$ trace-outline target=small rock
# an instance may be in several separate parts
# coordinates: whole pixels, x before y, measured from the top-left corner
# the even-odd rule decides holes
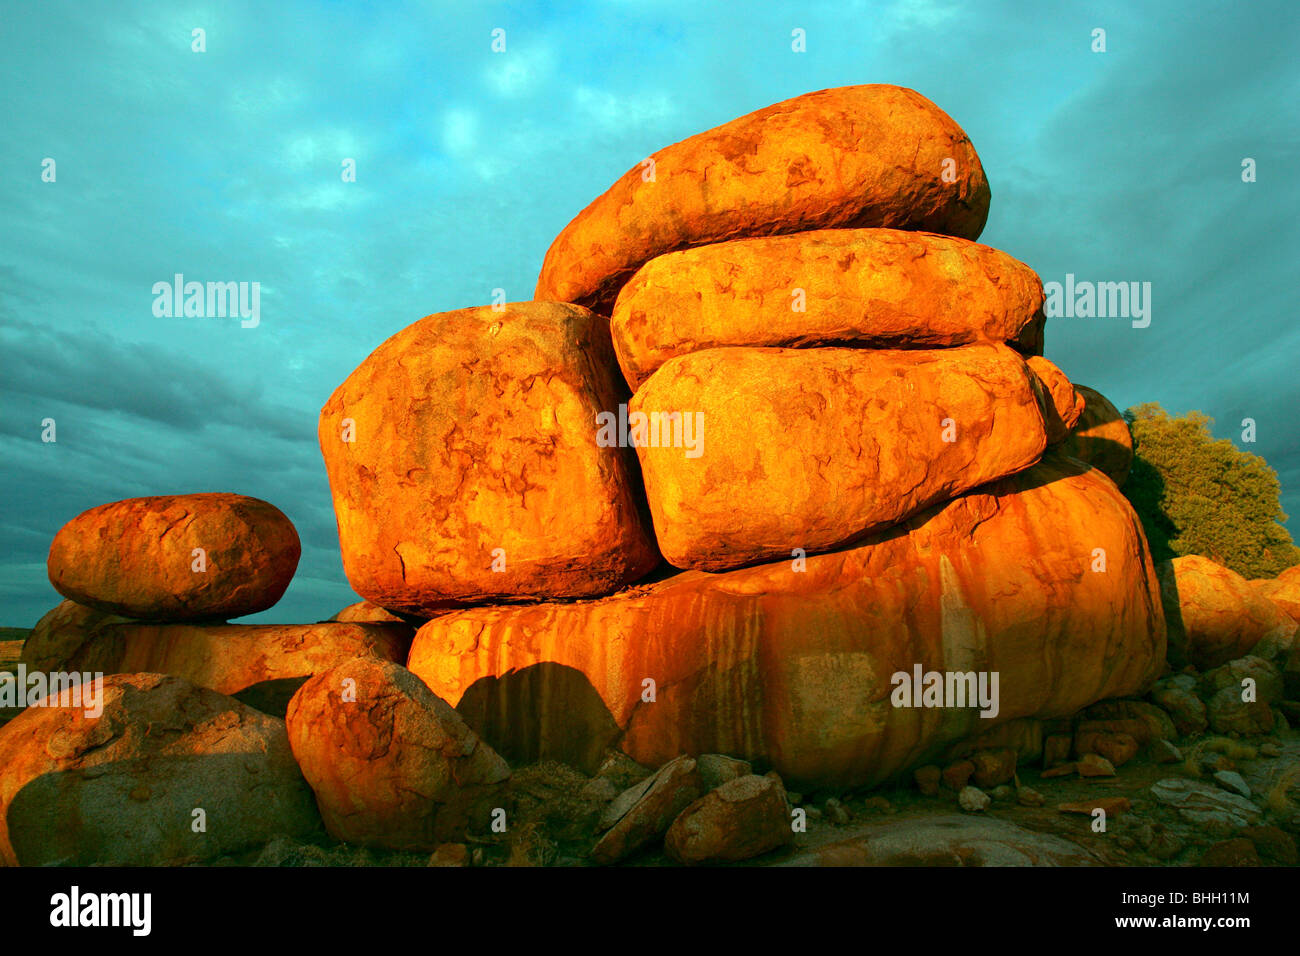
[[[1262,861],[1269,865],[1294,865],[1300,861],[1295,840],[1286,832],[1275,826],[1263,825],[1243,828],[1236,836],[1252,841]]]
[[[1091,815],[1098,809],[1104,810],[1108,817],[1129,811],[1132,805],[1130,800],[1125,797],[1112,796],[1095,798],[1083,801],[1062,804],[1058,805],[1058,811],[1064,813]]]
[[[709,753],[695,757],[705,791],[710,791],[731,780],[752,774],[752,767],[748,762],[725,755]]]
[[[965,812],[981,812],[987,809],[991,802],[989,796],[979,789],[972,786],[966,786],[959,792],[958,803]]]
[[[942,771],[942,780],[945,786],[952,790],[959,791],[966,786],[975,771],[975,765],[969,760],[961,760],[949,765]]]
[[[936,796],[939,792],[942,776],[942,769],[935,765],[929,765],[918,768],[913,774],[914,780],[920,793],[925,796]]]
[[[1183,759],[1181,751],[1173,744],[1166,740],[1160,739],[1154,739],[1149,746],[1149,754],[1156,763],[1163,764],[1180,763]]]
[[[1206,706],[1196,694],[1197,679],[1189,675],[1181,674],[1158,681],[1151,693],[1151,700],[1170,715],[1179,734],[1184,735],[1200,733],[1208,727],[1208,720]]]
[[[435,848],[429,858],[427,865],[431,867],[469,867],[469,849],[464,843],[444,843]]]
[[[1045,799],[1041,793],[1029,787],[1021,787],[1018,792],[1017,798],[1020,805],[1030,807],[1039,807],[1044,805]]]
[[[1225,734],[1235,733],[1245,736],[1265,734],[1273,730],[1276,718],[1269,705],[1262,700],[1242,701],[1242,688],[1229,686],[1215,692],[1207,704],[1210,726],[1216,733]]]
[[[991,796],[994,800],[1003,801],[1008,801],[1016,797],[1016,792],[1013,786],[1003,784],[994,788],[991,792]]]
[[[1008,782],[1014,777],[1017,761],[1016,752],[1008,747],[978,751],[969,758],[974,767],[972,781],[976,787],[987,789]]]
[[[811,820],[819,820],[823,817],[823,813],[821,809],[814,805],[811,805],[803,808],[808,819]]]
[[[1220,771],[1213,774],[1215,782],[1225,789],[1248,799],[1252,796],[1252,791],[1240,774],[1232,771]]]
[[[1115,768],[1109,760],[1096,754],[1084,754],[1077,763],[1077,771],[1081,777],[1112,777],[1116,775]]]
[[[1140,749],[1140,745],[1135,737],[1128,733],[1080,732],[1075,737],[1076,750],[1081,756],[1096,755],[1104,758],[1111,764],[1112,768],[1121,766],[1136,756]]]
[[[1178,836],[1171,832],[1166,831],[1156,834],[1151,844],[1147,847],[1147,851],[1155,858],[1164,861],[1170,860],[1180,854],[1184,848],[1184,843]]]
[[[837,798],[832,797],[826,800],[823,807],[825,816],[830,822],[839,825],[844,825],[849,823],[851,819],[849,812]]]
[[[678,862],[690,864],[747,860],[791,842],[793,834],[785,792],[780,782],[769,777],[750,774],[727,781],[687,807],[672,823],[665,838],[665,848],[669,856]]]
[[[1048,779],[1073,775],[1079,770],[1076,763],[1071,762],[1053,767],[1043,771],[1040,775],[1043,779]]]

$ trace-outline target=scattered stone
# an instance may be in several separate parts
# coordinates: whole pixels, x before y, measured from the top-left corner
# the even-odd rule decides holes
[[[1083,801],[1059,804],[1058,811],[1063,813],[1091,815],[1098,809],[1104,810],[1108,817],[1116,815],[1129,811],[1133,805],[1128,797],[1113,796],[1111,797],[1099,797]]]
[[[392,662],[358,658],[310,678],[290,701],[286,719],[292,752],[314,792],[329,834],[345,842],[397,850],[431,850],[475,830],[486,833],[510,771],[504,760],[472,732],[457,713],[405,668]]]
[[[1300,860],[1295,839],[1289,834],[1278,827],[1270,825],[1260,825],[1243,828],[1236,836],[1250,840],[1255,847],[1262,861],[1267,865],[1296,865]]]
[[[914,771],[913,777],[919,791],[923,796],[934,796],[938,795],[942,778],[942,769],[935,765],[927,765]]]
[[[310,789],[293,759],[283,722],[225,696],[174,677],[152,674],[121,674],[96,681],[103,713],[87,717],[84,698],[68,689],[58,695],[58,706],[28,708],[0,729],[0,861],[7,865],[160,866],[204,861],[268,843],[273,836],[302,837],[320,832],[320,819]],[[195,828],[196,809],[203,810],[204,829]]]
[[[825,817],[832,823],[839,825],[847,825],[851,820],[851,816],[849,812],[839,799],[833,797],[826,800],[823,808]]]
[[[710,754],[699,755],[696,760],[704,789],[710,791],[729,781],[752,774],[752,767],[747,761],[719,754]]]
[[[1252,795],[1252,791],[1240,774],[1233,771],[1222,770],[1214,773],[1213,778],[1217,784],[1224,789],[1237,794],[1242,797],[1249,799]]]
[[[1116,775],[1115,768],[1109,760],[1096,754],[1084,754],[1077,763],[1077,771],[1081,777],[1112,777]]]
[[[618,797],[609,809],[627,807],[593,847],[591,859],[598,864],[610,864],[625,858],[664,834],[679,814],[702,795],[703,784],[695,760],[687,756],[680,756],[664,765],[651,777]],[[602,823],[611,815],[607,812]]]
[[[1178,778],[1166,778],[1151,786],[1151,794],[1161,803],[1175,808],[1184,820],[1203,829],[1212,836],[1227,837],[1240,828],[1259,822],[1261,812],[1250,800],[1203,782]]]
[[[1043,771],[1039,776],[1044,779],[1049,779],[1073,775],[1078,772],[1078,764],[1072,761],[1071,763],[1061,764]]]
[[[993,788],[990,795],[993,799],[999,801],[1008,801],[1014,799],[1016,796],[1015,788],[1007,784],[1003,784]]]
[[[1266,734],[1273,731],[1276,721],[1272,708],[1261,700],[1243,701],[1241,687],[1226,687],[1214,693],[1207,703],[1210,726],[1218,734],[1238,734],[1242,736],[1252,736]]]
[[[970,759],[974,766],[972,781],[974,785],[982,789],[988,789],[1008,782],[1014,777],[1017,763],[1017,754],[1008,747],[994,750],[986,750],[975,753]]]
[[[1087,708],[1086,713],[1088,719],[1079,725],[1077,729],[1091,729],[1091,721],[1105,722],[1106,726],[1095,728],[1118,732],[1130,733],[1143,747],[1156,740],[1175,740],[1179,733],[1173,720],[1164,709],[1148,701],[1131,699],[1116,699],[1102,701]]]
[[[945,787],[958,792],[967,785],[975,771],[975,766],[971,760],[962,760],[949,765],[942,771],[942,780]]]
[[[1044,805],[1045,799],[1043,795],[1038,791],[1032,788],[1025,786],[1021,786],[1017,793],[1017,799],[1020,805],[1028,807],[1040,807]]]
[[[1283,681],[1281,668],[1258,656],[1247,655],[1205,672],[1198,682],[1198,692],[1203,699],[1209,699],[1222,689],[1233,689],[1239,696],[1243,693],[1245,680],[1253,681],[1255,698],[1267,704],[1274,704],[1283,698]]]
[[[580,793],[583,798],[594,802],[607,803],[613,800],[619,793],[611,780],[605,777],[597,777],[593,778],[583,785]]]
[[[730,779],[691,804],[674,820],[665,837],[665,848],[669,856],[678,862],[692,864],[747,860],[791,842],[793,838],[789,805],[780,782],[770,777],[750,775]]]
[[[1090,731],[1078,731],[1075,738],[1076,752],[1083,757],[1095,755],[1104,758],[1111,764],[1112,768],[1121,766],[1136,756],[1140,749],[1140,744],[1135,737],[1127,733],[1113,733]]]
[[[989,796],[979,789],[972,786],[966,786],[959,792],[958,803],[965,812],[981,812],[987,809],[991,802]]]

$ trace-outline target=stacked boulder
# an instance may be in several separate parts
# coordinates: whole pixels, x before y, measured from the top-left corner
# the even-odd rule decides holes
[[[39,621],[23,647],[21,662],[32,672],[166,673],[238,699],[269,714],[283,717],[290,696],[310,676],[357,655],[404,662],[413,630],[406,623],[327,623],[300,625],[241,625],[226,620],[270,609],[280,599],[294,575],[302,547],[290,519],[268,502],[236,494],[209,493],[129,499],[93,508],[70,520],[54,537],[47,565],[52,585],[67,598]]]
[[[1007,720],[1065,717],[1101,699],[1146,691],[1165,662],[1165,633],[1158,581],[1139,521],[1111,478],[1087,463],[1112,448],[1088,440],[1113,421],[1102,413],[1079,435],[1090,401],[1042,354],[1044,293],[1035,273],[1009,255],[976,243],[988,212],[989,188],[971,141],[946,114],[914,92],[884,85],[821,91],[778,104],[661,150],[630,171],[563,230],[546,256],[533,304],[431,317],[382,346],[324,408],[321,430],[350,578],[358,592],[386,607],[438,613],[418,631],[407,666],[510,761],[556,758],[590,770],[610,745],[653,767],[685,754],[725,753],[756,762],[803,788],[877,784]],[[502,379],[499,336],[564,308],[606,328],[626,387],[587,388],[586,416],[538,413],[535,380]],[[618,490],[639,495],[635,470],[617,452],[636,448],[645,508],[595,482],[557,518],[553,477],[570,458],[619,461]],[[998,679],[997,706],[950,700],[899,704],[899,675]],[[378,526],[381,486],[418,503],[412,520]],[[442,342],[470,336],[483,345],[478,361],[436,354]],[[567,509],[607,514],[604,539],[573,528]],[[505,397],[514,399],[508,437],[485,425]],[[541,441],[554,453],[522,470],[520,454]],[[649,571],[655,546],[670,568],[614,594]],[[507,569],[490,576],[490,547],[501,547]],[[390,370],[403,384],[378,383],[366,365]],[[347,417],[358,426],[354,444],[340,441]],[[544,386],[573,377],[557,362]],[[596,369],[608,354],[595,344],[585,350]],[[567,529],[567,541],[539,534],[544,528]]]

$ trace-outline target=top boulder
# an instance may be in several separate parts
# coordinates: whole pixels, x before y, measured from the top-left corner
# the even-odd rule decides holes
[[[660,150],[631,169],[576,217],[551,244],[541,271],[534,298],[574,302],[608,315],[621,286],[648,260],[669,252],[727,240],[828,228],[881,227],[927,231],[975,240],[986,222],[991,191],[970,139],[948,115],[915,91],[890,85],[863,85],[818,91],[775,104]]]

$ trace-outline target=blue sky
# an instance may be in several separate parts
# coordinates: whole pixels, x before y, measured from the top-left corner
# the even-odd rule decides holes
[[[1216,418],[1216,433],[1239,441],[1242,417],[1258,421],[1257,451],[1280,472],[1286,510],[1300,521],[1300,325],[1295,322],[1300,15],[1294,2],[1097,4],[893,2],[749,3],[606,0],[568,4],[417,3],[17,3],[0,3],[0,436],[4,465],[0,486],[0,624],[28,626],[58,601],[43,566],[54,532],[84,508],[135,495],[224,490],[265,497],[293,519],[305,545],[298,576],[280,605],[247,621],[317,621],[355,599],[342,574],[334,519],[315,434],[317,412],[339,382],[383,339],[426,314],[488,302],[498,286],[510,301],[529,298],[549,242],[582,207],[651,151],[760,107],[820,88],[881,81],[915,88],[948,112],[972,137],[993,188],[990,218],[981,240],[1022,259],[1045,280],[1151,281],[1152,323],[1142,330],[1121,319],[1056,319],[1048,324],[1046,353],[1076,381],[1102,389],[1120,408],[1153,399],[1177,414],[1195,407]],[[260,282],[261,324],[245,330],[237,319],[155,317],[151,287],[179,272],[193,280]],[[1257,160],[1258,182],[1241,182],[1242,158]],[[45,417],[57,420],[57,443],[39,440]],[[342,159],[356,159],[356,183],[341,181]],[[206,53],[191,51],[193,28],[206,30]],[[1093,29],[1106,30],[1106,53],[1091,51]],[[506,30],[506,52],[491,52],[493,29]],[[41,182],[44,158],[56,160],[56,182]],[[791,51],[793,29],[806,31],[806,53]]]

